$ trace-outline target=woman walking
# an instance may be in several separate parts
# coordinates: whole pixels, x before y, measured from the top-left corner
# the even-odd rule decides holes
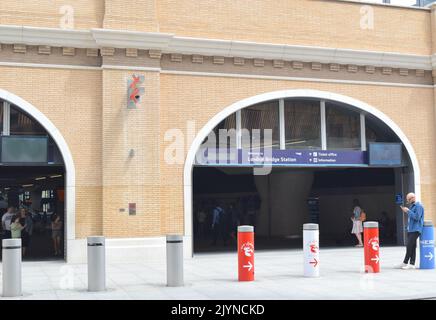
[[[353,214],[351,218],[351,220],[353,223],[353,225],[351,233],[355,235],[359,243],[355,246],[357,247],[363,247],[362,236],[363,229],[361,216],[363,211],[362,210],[359,203],[358,199],[354,199],[353,202]]]

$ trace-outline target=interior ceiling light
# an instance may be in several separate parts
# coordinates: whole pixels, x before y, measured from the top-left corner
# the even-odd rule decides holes
[[[34,185],[32,184],[25,184],[27,185],[22,185],[22,187],[30,187]]]
[[[45,177],[39,177],[35,178],[35,180],[44,180],[47,178]]]
[[[50,178],[55,178],[62,177],[62,175],[54,175],[50,176]]]

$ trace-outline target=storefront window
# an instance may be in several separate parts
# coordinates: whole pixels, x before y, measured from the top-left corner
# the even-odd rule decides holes
[[[309,149],[317,149],[321,148],[320,109],[320,101],[300,100],[285,100],[284,108],[285,130],[285,141],[286,149],[296,149],[300,148]]]
[[[44,128],[37,122],[21,111],[15,107],[11,106],[10,111],[10,135],[45,135],[47,134]]]
[[[352,111],[332,103],[326,103],[326,116],[327,138],[327,149],[360,149],[360,115],[358,112]]]
[[[279,122],[278,101],[272,101],[259,104],[246,108],[241,111],[242,144],[242,148],[249,149],[251,144],[251,148],[270,147],[277,150],[280,146],[279,141]],[[267,129],[272,130],[269,137],[268,134]]]

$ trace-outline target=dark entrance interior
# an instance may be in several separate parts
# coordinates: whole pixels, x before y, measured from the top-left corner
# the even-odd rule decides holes
[[[352,225],[351,219],[353,199],[358,199],[367,216],[367,220],[380,222],[380,237],[384,245],[393,245],[397,244],[395,194],[395,174],[393,168],[304,168],[274,167],[270,175],[254,176],[252,167],[204,167],[196,166],[193,171],[194,252],[201,252],[235,250],[236,237],[235,232],[237,224],[252,224],[256,228],[256,249],[302,248],[302,223],[318,222],[320,226],[320,244],[325,247],[353,246],[358,242],[351,233]],[[212,229],[213,208],[218,204],[224,209],[219,228]]]
[[[18,208],[26,208],[30,214],[32,221],[31,231],[29,237],[29,244],[23,259],[26,260],[31,260],[64,259],[64,254],[54,256],[54,244],[52,238],[51,222],[55,215],[59,216],[64,222],[64,187],[65,183],[64,178],[64,165],[26,166],[0,166],[0,204],[1,216],[6,211],[6,207],[11,206]],[[63,239],[61,236],[61,248],[64,248]]]

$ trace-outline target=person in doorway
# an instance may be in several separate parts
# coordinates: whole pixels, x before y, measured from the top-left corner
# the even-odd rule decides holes
[[[14,218],[15,214],[15,208],[11,206],[9,206],[7,211],[2,217],[2,223],[3,235],[3,239],[10,239],[11,237],[11,227],[12,219]]]
[[[12,222],[10,226],[11,230],[11,235],[12,239],[17,239],[21,238],[22,234],[22,230],[26,227],[24,226],[22,226],[20,222],[20,217],[21,216],[17,215],[13,217]]]
[[[255,195],[248,197],[247,206],[247,224],[252,225],[250,226],[255,226],[256,214],[257,207],[258,205],[258,201]]]
[[[223,229],[224,227],[224,211],[222,207],[218,204],[214,207],[213,212],[212,223],[213,239],[213,243],[211,243],[215,246],[219,237],[222,237],[225,246],[226,242],[225,233]]]
[[[419,237],[422,233],[424,222],[424,207],[420,202],[416,201],[416,197],[414,193],[410,193],[406,195],[406,200],[409,205],[409,208],[400,205],[402,211],[408,216],[407,237],[407,241],[406,254],[402,264],[399,267],[402,269],[415,269],[416,249],[416,243]]]
[[[391,222],[389,217],[386,211],[384,211],[381,213],[381,217],[379,221],[380,227],[380,239],[381,237],[384,241],[385,240],[390,238],[390,228]]]
[[[204,238],[204,237],[206,233],[205,227],[206,225],[206,219],[207,217],[206,212],[203,205],[200,205],[200,206],[197,212],[198,231],[198,235],[200,239]]]
[[[19,212],[20,219],[20,223],[24,228],[22,231],[21,235],[22,241],[22,256],[24,257],[26,254],[27,248],[29,247],[30,239],[30,235],[29,231],[32,227],[33,222],[29,216],[26,209],[25,208],[21,208]]]
[[[4,198],[2,197],[4,196],[0,196],[0,211],[1,213],[5,213],[6,212],[8,208],[8,204]]]
[[[359,203],[358,199],[354,199],[353,202],[353,214],[351,218],[351,220],[353,223],[353,225],[351,233],[355,235],[359,243],[355,246],[357,247],[363,247],[362,236],[363,229],[361,217],[362,213],[362,210]]]
[[[54,255],[57,256],[62,254],[61,249],[61,242],[63,225],[61,220],[59,216],[55,215],[51,224],[52,234],[53,243],[54,247]]]

